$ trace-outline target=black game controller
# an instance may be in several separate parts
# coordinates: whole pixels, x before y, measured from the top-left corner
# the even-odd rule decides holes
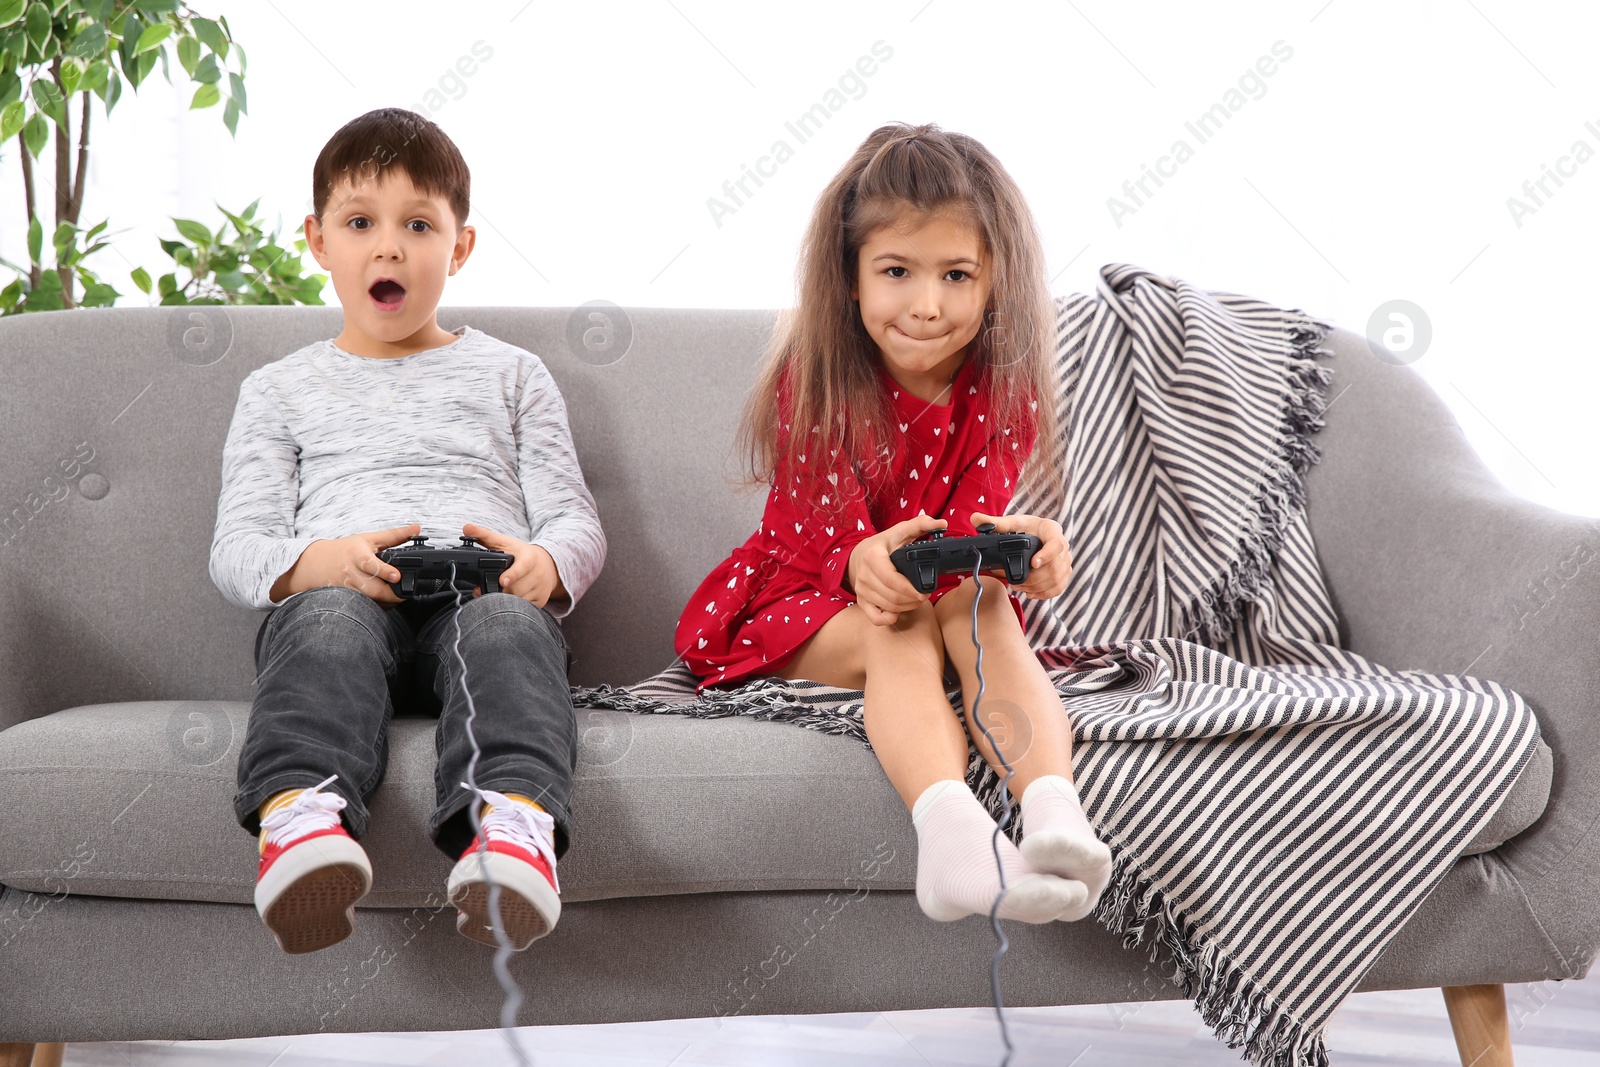
[[[473,537],[460,536],[460,547],[438,547],[427,545],[427,536],[415,536],[409,545],[386,548],[378,553],[380,559],[401,572],[400,581],[388,583],[400,598],[409,599],[459,591],[468,594],[480,584],[485,594],[500,591],[499,576],[513,564],[514,556],[479,546]],[[454,565],[455,585],[451,584],[452,564]]]
[[[923,538],[906,544],[890,554],[891,561],[919,592],[926,594],[934,590],[941,575],[951,573],[972,573],[981,557],[981,569],[986,572],[996,568],[1004,569],[1010,584],[1019,585],[1026,581],[1031,568],[1031,559],[1042,547],[1041,538],[1025,533],[997,533],[994,523],[985,523],[978,526],[976,536],[946,537],[943,530],[933,531]]]

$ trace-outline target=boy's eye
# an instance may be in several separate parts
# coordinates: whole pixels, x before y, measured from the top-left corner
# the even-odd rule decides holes
[[[413,232],[425,232],[432,227],[425,220],[415,220],[407,226],[420,226],[424,228]]]
[[[357,229],[363,229],[367,227],[358,225],[358,223],[369,223],[370,220],[368,220],[364,217],[357,216],[350,219],[348,225]]]

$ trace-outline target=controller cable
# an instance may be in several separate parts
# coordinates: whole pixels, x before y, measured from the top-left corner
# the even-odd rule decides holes
[[[999,848],[999,840],[1002,829],[1011,823],[1012,808],[1007,785],[1014,771],[979,714],[985,683],[982,667],[983,649],[978,633],[978,612],[984,589],[981,579],[982,552],[977,554],[972,575],[976,588],[972,606],[971,634],[976,651],[975,668],[979,685],[973,699],[972,716],[1006,771],[999,784],[1004,807],[1002,817],[997,823],[991,841],[1001,888],[990,911],[990,922],[999,945],[991,964],[991,988],[1002,1037],[1006,1050],[1001,1063],[1003,1067],[1009,1063],[1014,1051],[1003,1009],[999,977],[1000,963],[1008,948],[1008,941],[1001,928],[998,917],[998,909],[1008,890]]]
[[[476,852],[480,873],[489,886],[488,905],[493,933],[498,944],[492,965],[496,977],[506,995],[500,1015],[500,1027],[517,1058],[518,1063],[525,1067],[531,1062],[516,1038],[516,1018],[523,996],[509,969],[508,962],[514,951],[502,921],[500,905],[501,890],[489,873],[486,862],[487,845],[479,812],[480,804],[485,799],[475,780],[474,769],[482,753],[471,726],[477,712],[466,682],[467,665],[460,649],[461,630],[459,618],[464,593],[456,583],[456,563],[451,559],[450,585],[455,594],[454,637],[453,649],[461,670],[461,686],[468,705],[468,715],[465,722],[467,736],[473,751],[467,770],[467,784],[475,798],[468,806],[471,823],[480,846]]]

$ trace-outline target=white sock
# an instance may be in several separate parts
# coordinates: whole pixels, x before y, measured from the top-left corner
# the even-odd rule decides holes
[[[988,914],[1001,890],[992,841],[997,825],[963,780],[947,779],[933,783],[916,799],[911,816],[918,838],[916,893],[919,905],[930,918],[950,922],[970,914]],[[1006,881],[1006,893],[997,913],[998,917],[1042,924],[1082,905],[1087,891],[1083,883],[1031,870],[1004,832],[999,835],[998,844]]]
[[[1087,897],[1080,905],[1062,914],[1061,918],[1067,921],[1081,919],[1092,911],[1109,880],[1112,864],[1111,850],[1099,839],[1084,813],[1074,783],[1061,775],[1043,775],[1025,789],[1021,799],[1023,836],[1019,852],[1032,868],[1081,881],[1087,888]]]

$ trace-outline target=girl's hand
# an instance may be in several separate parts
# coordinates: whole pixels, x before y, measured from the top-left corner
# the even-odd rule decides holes
[[[857,543],[846,566],[845,584],[852,590],[870,622],[879,625],[893,625],[901,612],[912,610],[929,599],[928,595],[919,593],[907,578],[896,569],[889,554],[930,531],[945,528],[946,520],[920,515],[894,525]]]
[[[984,523],[994,523],[997,532],[1029,533],[1039,537],[1043,545],[1031,560],[1031,569],[1027,580],[1021,585],[1012,587],[1014,591],[1034,599],[1051,599],[1060,595],[1065,589],[1071,574],[1071,560],[1070,551],[1059,523],[1051,519],[1028,515],[992,516],[974,512],[971,517],[974,528]],[[1005,578],[1004,572],[998,572],[1000,577]]]
[[[514,557],[512,565],[500,574],[498,581],[501,591],[520,597],[542,608],[553,598],[560,599],[567,597],[552,556],[542,547],[518,540],[473,523],[463,525],[463,533],[491,550],[508,553]],[[474,588],[473,597],[481,596],[484,590],[479,586]]]

